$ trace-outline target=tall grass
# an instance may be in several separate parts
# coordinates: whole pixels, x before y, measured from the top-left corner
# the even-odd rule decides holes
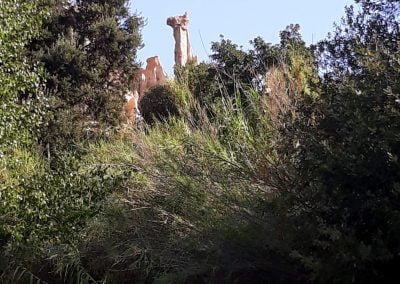
[[[286,261],[285,257],[277,258],[273,250],[274,246],[281,246],[286,237],[278,233],[280,224],[279,217],[267,213],[264,206],[274,206],[274,200],[279,193],[269,174],[276,169],[276,131],[267,108],[267,98],[250,89],[231,97],[223,96],[206,109],[182,86],[171,83],[181,113],[150,125],[144,125],[113,141],[92,144],[83,160],[89,165],[98,164],[112,165],[116,171],[130,169],[131,175],[124,184],[124,190],[115,193],[109,206],[102,216],[95,219],[87,229],[80,253],[89,273],[113,283],[134,277],[138,281],[153,279],[177,282],[181,281],[191,281],[197,277],[215,274],[215,277],[239,277],[235,272],[251,278],[255,275],[274,275],[290,277],[296,272]]]
[[[294,280],[298,278],[297,266],[290,262],[288,250],[291,236],[283,233],[289,230],[283,221],[285,212],[276,201],[283,193],[280,188],[279,171],[280,161],[277,153],[279,136],[276,126],[282,111],[270,112],[270,105],[280,98],[277,92],[284,90],[285,84],[275,90],[276,96],[268,96],[251,89],[243,88],[233,96],[223,95],[211,104],[204,105],[188,91],[187,87],[170,81],[169,86],[180,113],[148,125],[144,124],[128,129],[111,139],[94,142],[79,152],[84,153],[79,159],[78,173],[85,179],[85,174],[104,168],[102,176],[87,177],[109,194],[102,197],[100,210],[82,223],[73,242],[47,245],[41,258],[56,279],[81,283],[142,283],[155,280],[166,283],[192,282],[209,280],[218,283],[235,279],[242,282],[290,279]],[[118,180],[108,185],[106,181]]]

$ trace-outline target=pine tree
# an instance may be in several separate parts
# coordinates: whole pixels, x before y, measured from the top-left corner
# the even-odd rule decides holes
[[[52,98],[52,105],[55,116],[51,129],[45,133],[44,141],[55,146],[65,138],[67,145],[78,138],[86,131],[94,128],[102,130],[109,129],[118,125],[121,120],[125,94],[130,89],[137,65],[135,61],[137,49],[141,46],[140,28],[143,24],[142,18],[129,13],[127,0],[102,1],[98,0],[72,1],[49,0],[48,4],[52,10],[52,17],[46,22],[41,36],[31,43],[32,56],[41,61],[48,75],[47,87]]]

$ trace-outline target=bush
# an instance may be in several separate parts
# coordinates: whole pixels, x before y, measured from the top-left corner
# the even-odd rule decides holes
[[[2,269],[13,269],[20,266],[34,271],[37,267],[37,261],[42,262],[46,257],[50,257],[49,252],[60,246],[67,246],[72,248],[79,244],[79,239],[82,230],[92,218],[99,213],[107,198],[120,187],[126,176],[126,171],[122,170],[117,171],[112,169],[107,165],[85,165],[71,155],[59,157],[57,161],[56,170],[52,170],[40,157],[29,152],[16,150],[13,154],[13,158],[0,160],[0,176],[4,182],[0,187],[2,194],[2,206],[0,210],[1,219],[0,232],[4,256],[7,256],[8,267]],[[7,277],[11,275],[6,271],[3,277]]]
[[[45,10],[41,9],[39,5],[40,1],[28,1],[6,0],[0,3],[0,41],[2,46],[0,50],[0,137],[0,158],[6,152],[8,147],[14,148],[20,146],[30,146],[37,138],[38,130],[46,126],[45,116],[46,102],[42,86],[42,73],[36,61],[31,66],[28,62],[25,46],[32,38],[38,34],[42,19],[45,15]]]
[[[175,79],[179,85],[186,86],[188,90],[201,104],[204,107],[211,104],[215,98],[221,96],[221,92],[217,78],[217,69],[211,64],[201,63],[196,65],[194,64],[188,64],[184,66],[177,65],[174,67]]]
[[[398,160],[399,152],[400,115],[398,106],[399,82],[399,45],[394,43],[400,32],[398,13],[400,7],[397,1],[360,1],[361,9],[356,13],[354,8],[348,8],[343,26],[337,28],[333,35],[318,45],[319,63],[323,76],[320,83],[314,81],[307,67],[296,58],[292,74],[289,79],[302,84],[311,78],[307,88],[289,88],[301,95],[295,97],[292,111],[286,116],[279,128],[281,136],[277,145],[279,155],[278,188],[286,189],[277,201],[288,214],[282,216],[283,234],[295,236],[288,253],[303,264],[314,281],[325,283],[371,283],[390,282],[396,276],[399,263],[399,200],[398,182],[400,165]],[[268,202],[264,207],[267,215],[277,213]]]
[[[158,120],[165,121],[169,116],[178,115],[178,110],[177,101],[178,99],[172,89],[171,85],[162,85],[153,87],[139,100],[139,109],[142,116],[147,123],[151,124]]]

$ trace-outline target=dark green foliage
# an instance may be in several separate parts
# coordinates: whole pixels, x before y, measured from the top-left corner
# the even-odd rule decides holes
[[[252,58],[244,51],[230,41],[225,39],[222,37],[220,42],[213,43],[212,48],[213,54],[210,56],[214,63],[220,77],[221,85],[223,88],[223,94],[235,94],[239,90],[247,86],[251,86],[252,79],[256,77],[256,71],[253,64]],[[244,84],[244,86],[236,85],[234,84]]]
[[[39,1],[21,1],[8,0],[0,2],[0,41],[1,45],[0,52],[0,182],[0,277],[7,264],[4,249],[9,243],[12,230],[7,229],[8,222],[13,223],[13,220],[8,220],[8,211],[19,209],[13,205],[14,200],[18,199],[18,192],[6,190],[17,182],[9,178],[7,161],[14,161],[15,149],[33,147],[37,138],[38,130],[45,125],[45,106],[46,102],[43,97],[43,89],[41,85],[41,72],[37,65],[30,66],[27,62],[25,46],[32,37],[36,36],[42,19],[46,13],[39,6]]]
[[[25,283],[25,277],[31,277],[29,270],[40,279],[52,282],[64,276],[55,274],[56,266],[61,265],[61,261],[50,261],[46,258],[55,258],[60,250],[68,249],[72,250],[79,244],[83,229],[87,226],[87,222],[93,219],[102,209],[111,193],[119,189],[126,176],[124,172],[115,172],[108,166],[86,166],[74,157],[58,157],[58,163],[53,170],[48,167],[37,157],[32,156],[26,152],[15,152],[14,157],[3,161],[0,165],[4,168],[2,173],[4,183],[0,188],[2,192],[2,202],[4,206],[0,209],[1,221],[0,231],[2,250],[0,257],[3,261],[0,271],[0,281],[9,282]],[[13,270],[20,269],[26,270],[19,282]]]
[[[32,156],[27,152],[19,152],[15,151],[14,157],[2,162],[4,183],[1,189],[3,201],[7,206],[2,207],[1,212],[3,224],[1,230],[9,235],[12,246],[27,245],[35,249],[47,243],[55,244],[61,242],[65,244],[73,241],[73,235],[85,224],[87,220],[98,212],[99,204],[111,190],[117,188],[122,175],[114,175],[105,167],[84,168],[79,165],[79,161],[73,158],[63,157],[57,165],[57,170],[53,171],[47,168],[38,157]],[[19,172],[22,168],[26,172]]]
[[[280,34],[281,40],[280,44],[274,45],[267,43],[260,37],[256,38],[250,42],[254,48],[246,52],[240,47],[228,40],[221,37],[221,42],[214,42],[212,46],[213,53],[211,56],[218,75],[217,79],[219,79],[227,94],[234,94],[238,91],[251,87],[261,91],[260,85],[269,69],[274,66],[281,64],[287,60],[289,52],[294,50],[307,49],[299,33],[300,25],[290,25]],[[231,85],[234,83],[240,85]]]
[[[37,60],[41,61],[48,75],[47,86],[52,97],[51,102],[55,118],[49,129],[44,132],[43,143],[48,144],[54,153],[57,148],[69,148],[84,137],[102,134],[117,126],[122,120],[122,110],[125,100],[124,96],[130,88],[137,67],[135,63],[136,51],[141,46],[141,39],[139,31],[144,21],[138,16],[129,14],[126,0],[124,1],[77,1],[72,5],[65,1],[48,1],[53,15],[45,23],[41,35],[34,40],[30,46],[32,56]],[[64,5],[57,6],[60,2]]]
[[[31,144],[36,139],[38,129],[45,126],[44,116],[46,104],[41,83],[41,77],[42,73],[37,64],[28,64],[26,60],[26,52],[24,47],[32,38],[38,34],[38,27],[46,13],[38,5],[39,1],[14,1],[8,0],[0,2],[0,41],[1,45],[0,52],[0,158],[8,147],[26,146]]]
[[[214,53],[209,57],[213,60],[211,64],[202,63],[198,65],[189,64],[185,66],[175,66],[175,73],[178,82],[187,86],[194,96],[202,102],[212,103],[217,98],[223,96],[228,97],[243,91],[247,88],[258,86],[263,78],[259,78],[265,75],[264,59],[261,59],[258,52],[262,47],[271,47],[260,38],[256,39],[254,42],[255,49],[248,52],[243,50],[229,40],[224,39],[221,35],[221,41],[213,43],[211,48]]]
[[[83,101],[82,97],[92,92],[96,82],[98,87],[107,80],[98,78],[95,70],[89,70],[87,51],[71,39],[63,35],[65,26],[71,24],[60,16],[60,22],[49,29],[49,23],[57,17],[54,13],[48,14],[49,6],[46,1],[21,1],[8,0],[0,2],[0,106],[0,283],[25,283],[30,280],[39,283],[41,279],[34,274],[49,264],[41,266],[42,260],[49,256],[48,252],[58,246],[75,246],[78,242],[77,235],[91,218],[97,215],[106,199],[114,191],[119,189],[122,181],[126,178],[124,171],[113,172],[107,165],[94,165],[86,166],[77,159],[75,153],[59,154],[51,169],[46,158],[41,156],[37,142],[40,134],[65,139],[61,142],[67,144],[73,140],[66,136],[60,137],[61,132],[53,132],[53,126],[63,120],[68,120],[68,128],[77,131],[81,125],[74,123],[80,111],[75,108]],[[125,62],[127,70],[133,64],[131,60],[134,55],[135,41],[131,41],[132,48],[124,59],[112,66],[121,66]],[[47,124],[49,107],[58,120],[50,122],[50,131]],[[122,26],[128,30],[134,27],[132,20],[127,19]],[[47,89],[45,93],[44,75],[41,67],[45,67],[48,74]],[[122,90],[122,82],[113,91]],[[44,20],[47,24],[47,28],[40,29]],[[50,33],[59,28],[59,33]],[[85,119],[94,119],[90,114]]]
[[[139,102],[139,109],[142,116],[145,121],[150,124],[158,120],[166,120],[169,116],[178,114],[178,107],[177,102],[178,98],[170,86],[166,85],[162,85],[160,86],[154,86],[143,96]]]
[[[391,281],[397,274],[396,268],[400,263],[398,252],[400,248],[399,227],[399,195],[400,165],[398,159],[400,146],[399,77],[400,68],[399,61],[399,3],[395,1],[359,1],[363,9],[357,14],[349,7],[344,22],[331,37],[319,44],[322,66],[325,70],[319,102],[311,105],[305,102],[298,104],[296,122],[283,133],[283,139],[288,142],[284,149],[292,163],[295,174],[290,185],[295,194],[292,207],[297,216],[295,219],[299,229],[296,234],[310,235],[311,239],[296,246],[295,254],[312,271],[319,282],[342,282],[374,283]]]
[[[204,106],[211,103],[215,98],[220,96],[222,91],[220,88],[220,85],[216,79],[218,70],[211,64],[201,63],[197,65],[193,64],[188,64],[184,66],[176,65],[174,71],[177,82],[183,86],[186,86],[188,89]]]
[[[267,75],[271,68],[284,65],[293,70],[287,70],[285,76],[294,75],[290,80],[305,81],[299,83],[308,85],[312,82],[316,83],[317,74],[313,70],[315,69],[312,49],[306,46],[299,33],[300,25],[289,25],[285,30],[281,32],[281,43],[275,45],[265,42],[260,36],[251,41],[252,49],[246,51],[221,35],[221,42],[214,42],[212,45],[211,63],[202,63],[198,65],[189,64],[183,67],[179,66],[175,66],[175,70],[176,80],[187,87],[190,92],[201,102],[203,106],[214,103],[216,98],[225,97],[231,97],[240,93],[243,95],[250,88],[254,89],[261,93],[265,93],[267,87],[265,81]],[[299,74],[304,65],[308,66],[302,71],[306,74]]]

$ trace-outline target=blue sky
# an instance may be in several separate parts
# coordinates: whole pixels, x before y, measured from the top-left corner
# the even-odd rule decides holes
[[[246,49],[249,45],[248,42],[259,35],[267,42],[275,43],[279,42],[279,32],[292,23],[297,23],[301,25],[301,32],[307,43],[315,42],[325,37],[328,32],[332,31],[334,22],[339,23],[341,18],[344,14],[344,6],[353,4],[353,0],[224,0],[163,0],[159,1],[141,0],[131,0],[130,6],[132,11],[141,14],[147,21],[147,25],[141,30],[145,47],[138,52],[138,58],[142,63],[149,57],[158,55],[166,73],[171,76],[174,62],[174,42],[172,28],[166,25],[166,19],[170,16],[183,15],[187,10],[190,20],[189,29],[191,42],[194,52],[201,61],[207,61],[210,50],[211,42],[218,41],[221,34]]]

